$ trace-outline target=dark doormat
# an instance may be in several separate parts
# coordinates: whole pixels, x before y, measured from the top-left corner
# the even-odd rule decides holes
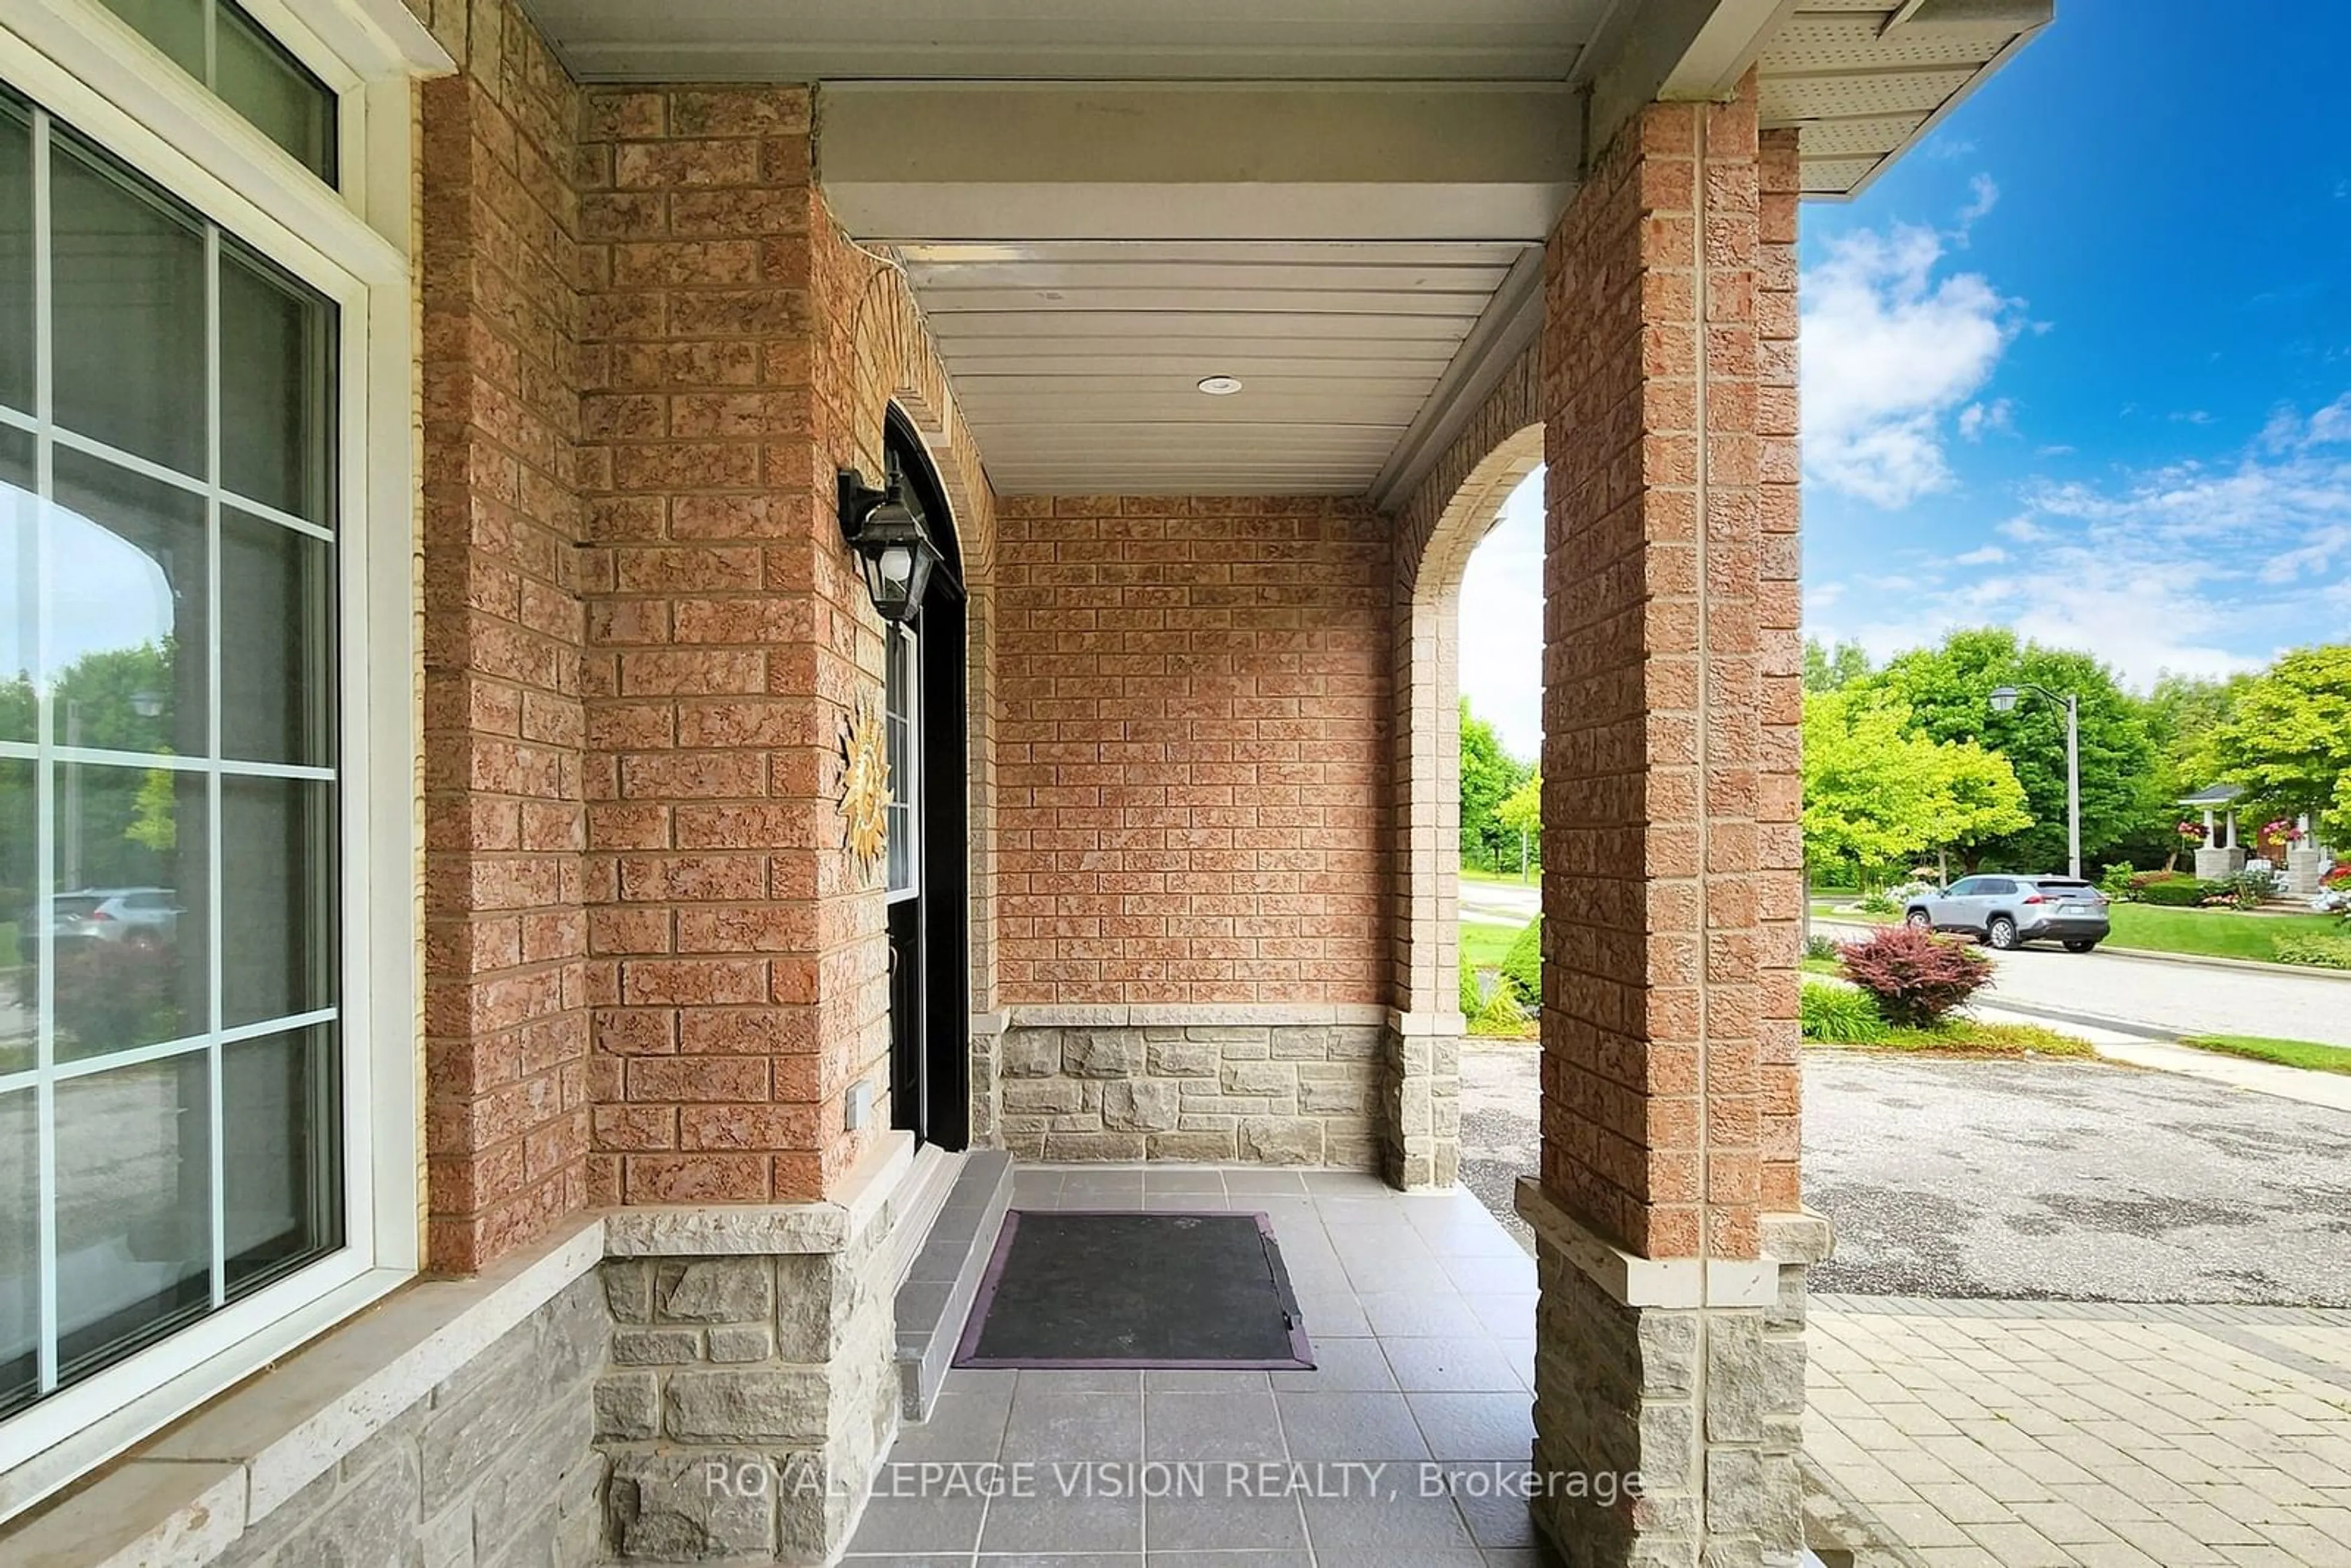
[[[1008,1213],[965,1331],[955,1365],[977,1368],[1122,1368],[1311,1369],[1314,1363],[1301,1315],[1267,1216],[1238,1212],[1015,1211]]]

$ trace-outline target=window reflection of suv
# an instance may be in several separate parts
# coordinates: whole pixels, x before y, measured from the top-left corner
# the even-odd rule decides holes
[[[176,892],[169,888],[135,887],[84,890],[55,894],[50,901],[51,925],[58,946],[87,941],[117,942],[134,946],[169,946],[175,939],[180,906]],[[27,911],[18,928],[19,961],[37,962],[41,929],[38,907]]]
[[[2069,952],[2086,953],[2108,936],[2110,929],[2108,900],[2095,885],[2082,880],[2061,876],[1982,874],[1965,877],[1943,892],[1910,899],[1904,918],[1912,927],[1962,932],[1979,936],[1994,949],[2010,950],[2036,940],[2059,941]]]

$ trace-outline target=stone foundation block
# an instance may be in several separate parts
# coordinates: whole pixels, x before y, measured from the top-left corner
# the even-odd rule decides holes
[[[822,1564],[840,1553],[878,1460],[896,1431],[899,1408],[894,1333],[893,1198],[871,1213],[840,1251],[608,1260],[602,1293],[650,1322],[610,1324],[612,1365],[594,1388],[594,1443],[611,1467],[605,1493],[603,1550],[620,1561],[683,1563],[737,1558],[794,1564]]]
[[[1711,1275],[1694,1260],[1650,1260],[1622,1252],[1522,1183],[1520,1207],[1537,1231],[1539,1280],[1535,1471],[1544,1481],[1533,1508],[1538,1523],[1571,1568],[1625,1568],[1625,1564],[1738,1564],[1744,1568],[1795,1568],[1802,1545],[1800,1458],[1803,1405],[1802,1276],[1825,1249],[1825,1224],[1805,1215],[1767,1217],[1763,1260],[1714,1264]]]
[[[998,1048],[1001,1108],[997,1138],[1016,1158],[1048,1161],[1247,1161],[1290,1166],[1331,1165],[1377,1170],[1389,1142],[1383,1030],[1375,1025],[1308,1021],[1278,1024],[1233,1021],[1219,1009],[1207,1022],[1134,1024],[1089,1021],[1081,1028],[1064,1016],[1051,1028],[1012,1023]],[[1451,1179],[1458,1158],[1425,1160],[1423,1186]]]

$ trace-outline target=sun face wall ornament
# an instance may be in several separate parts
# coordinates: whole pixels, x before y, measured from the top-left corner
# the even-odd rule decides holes
[[[845,828],[845,844],[862,880],[870,883],[886,850],[890,772],[884,747],[884,726],[879,704],[870,695],[859,697],[841,727],[843,773],[841,808]]]

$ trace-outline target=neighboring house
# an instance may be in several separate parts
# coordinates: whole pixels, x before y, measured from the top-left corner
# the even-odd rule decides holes
[[[1543,1171],[1522,1202],[1543,1243],[1541,1467],[1644,1474],[1641,1512],[1557,1492],[1537,1515],[1595,1561],[1786,1561],[1795,1551],[1801,1278],[1823,1239],[1798,1185],[1798,199],[1863,184],[2048,21],[2048,0],[1635,5],[1312,0],[1275,16],[1113,0],[1050,26],[899,0],[813,6],[515,0],[18,0],[0,14],[0,467],[9,577],[0,655],[39,693],[33,727],[0,736],[0,854],[40,909],[89,842],[177,901],[172,938],[62,958],[49,936],[2,974],[0,1191],[0,1562],[551,1561],[837,1552],[902,1415],[891,1301],[969,1149],[1047,1160],[1253,1161],[1369,1167],[1416,1189],[1457,1176],[1453,627],[1462,568],[1511,486],[1548,456],[1546,1111]],[[57,699],[66,672],[169,646],[172,690]]]

